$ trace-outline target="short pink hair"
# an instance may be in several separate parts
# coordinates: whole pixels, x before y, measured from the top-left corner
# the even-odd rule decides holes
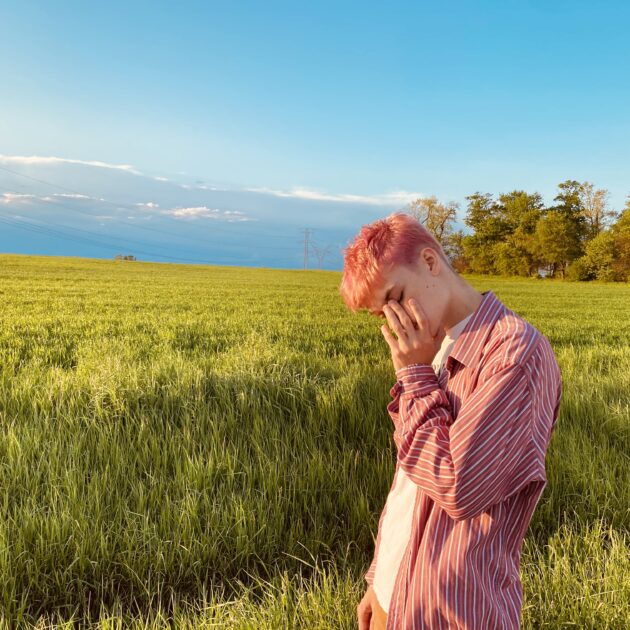
[[[368,307],[376,291],[382,287],[384,280],[384,274],[396,265],[413,266],[421,249],[428,246],[436,250],[450,268],[450,264],[440,244],[430,232],[416,219],[407,213],[399,211],[362,227],[359,233],[344,250],[344,270],[339,290],[347,307],[353,311]]]

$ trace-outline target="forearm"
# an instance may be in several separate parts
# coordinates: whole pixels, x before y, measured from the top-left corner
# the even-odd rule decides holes
[[[392,388],[394,398],[387,407],[395,427],[394,437],[396,445],[398,462],[413,482],[417,485],[456,520],[470,518],[508,494],[514,486],[513,474],[517,480],[519,473],[528,474],[528,451],[531,443],[530,400],[525,376],[518,364],[493,369],[482,379],[461,409],[456,422],[446,393],[440,387],[435,373],[430,365],[419,364],[395,371],[400,382]]]

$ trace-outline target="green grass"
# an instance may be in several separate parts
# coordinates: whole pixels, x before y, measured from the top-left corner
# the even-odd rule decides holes
[[[340,273],[194,266],[2,255],[0,259],[0,499],[0,617],[6,627],[89,624],[104,628],[138,627],[295,628],[356,628],[356,606],[366,587],[363,576],[371,561],[377,524],[393,476],[395,457],[391,422],[385,410],[394,374],[377,318],[347,312],[337,292]],[[630,285],[466,277],[478,291],[490,290],[549,337],[563,372],[564,394],[557,427],[547,455],[548,483],[527,533],[521,562],[524,628],[628,628],[630,618]]]

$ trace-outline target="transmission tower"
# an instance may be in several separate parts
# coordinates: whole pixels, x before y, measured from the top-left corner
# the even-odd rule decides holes
[[[304,269],[308,269],[308,257],[309,253],[308,249],[309,245],[309,239],[311,230],[308,228],[303,229],[304,235]]]

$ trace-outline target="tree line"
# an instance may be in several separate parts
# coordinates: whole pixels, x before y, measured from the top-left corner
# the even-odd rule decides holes
[[[617,212],[609,208],[609,192],[605,189],[596,189],[592,183],[567,180],[558,185],[558,192],[551,205],[546,206],[540,194],[517,190],[497,196],[478,192],[466,197],[467,209],[464,223],[474,231],[470,235],[452,228],[460,205],[454,202],[442,203],[435,196],[416,199],[404,209],[417,218],[439,241],[453,266],[459,273],[472,273],[531,277],[540,276],[557,277],[570,280],[598,280],[627,282],[630,278],[630,195],[623,211]]]

